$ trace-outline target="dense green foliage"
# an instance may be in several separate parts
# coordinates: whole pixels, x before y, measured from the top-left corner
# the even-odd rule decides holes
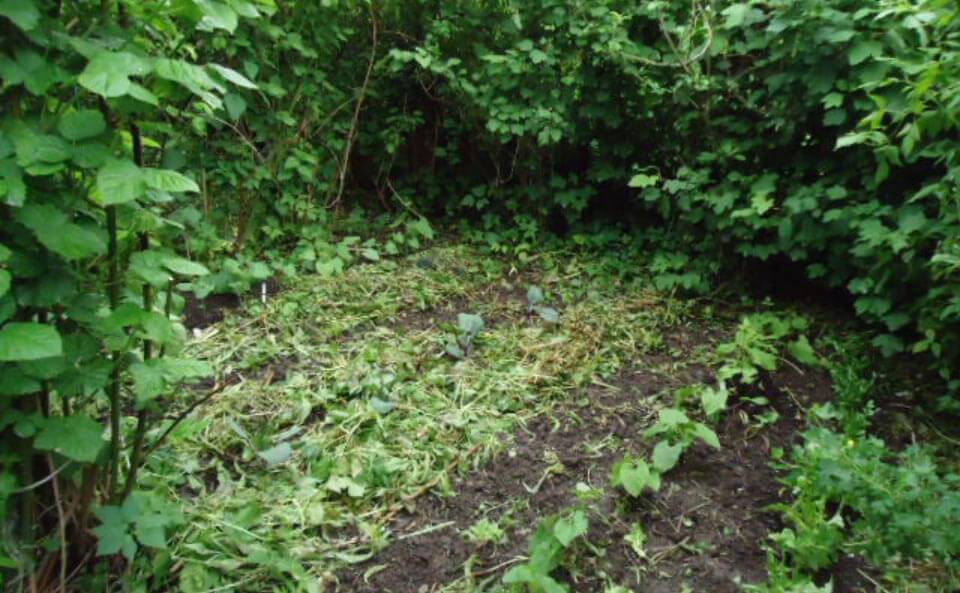
[[[0,552],[0,566],[18,566],[48,587],[95,533],[101,553],[134,556],[139,546],[164,546],[164,529],[179,520],[162,502],[135,490],[141,465],[180,419],[163,416],[164,405],[190,383],[215,391],[211,367],[180,352],[188,331],[178,319],[186,298],[241,291],[276,274],[310,272],[336,276],[353,262],[413,251],[435,234],[427,219],[472,240],[523,258],[549,237],[617,253],[620,275],[648,274],[659,289],[707,292],[719,279],[762,263],[770,270],[789,270],[848,296],[854,310],[875,332],[871,343],[884,354],[919,353],[955,391],[960,344],[960,4],[947,0],[699,0],[664,2],[530,0],[525,2],[189,0],[167,2],[0,0],[0,486],[0,522],[16,524],[18,548]],[[793,359],[815,359],[800,326],[759,317],[750,319],[724,354],[728,360],[719,386],[696,388],[709,417],[721,412],[728,396],[726,381],[748,384],[775,363],[774,342],[788,340]],[[661,421],[659,458],[626,460],[616,476],[631,495],[650,488],[697,439],[712,442],[710,428],[678,411]],[[883,464],[893,454],[859,435],[848,462],[876,465],[876,480],[914,480],[930,455],[922,448],[901,453],[904,470]],[[865,539],[896,526],[862,508],[868,491],[856,482],[834,486],[822,501],[848,505],[865,517],[855,528]],[[934,500],[949,512],[954,477],[928,473],[916,499],[892,499],[893,510]],[[464,317],[447,345],[450,356],[466,360],[484,326],[481,318]],[[541,291],[528,294],[530,309],[551,325],[560,319]],[[904,541],[929,525],[921,522],[880,540]],[[837,438],[812,431],[806,440],[843,447]],[[910,549],[864,549],[879,560]],[[796,470],[821,461],[799,454]]]

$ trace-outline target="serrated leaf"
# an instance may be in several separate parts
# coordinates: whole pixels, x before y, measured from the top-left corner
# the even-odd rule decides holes
[[[137,199],[143,196],[146,190],[146,184],[144,178],[143,171],[131,161],[116,159],[112,159],[97,172],[96,187],[93,198],[103,206],[126,203]]]
[[[91,59],[77,80],[80,85],[93,92],[107,98],[121,97],[129,93],[132,83],[130,76],[142,76],[148,74],[152,69],[152,64],[150,60],[127,52],[100,52]]]
[[[882,55],[883,51],[882,45],[877,41],[859,41],[853,45],[848,54],[848,58],[850,65],[857,65],[872,57],[878,57]]]
[[[30,322],[8,323],[0,329],[0,361],[10,362],[14,361],[33,360],[62,355],[63,351],[61,337],[55,328],[50,325]]]
[[[653,450],[651,458],[655,469],[660,473],[664,473],[674,468],[678,462],[683,451],[683,446],[680,444],[672,444],[665,440],[659,442]]]
[[[132,543],[135,549],[136,545],[128,529],[128,522],[119,506],[102,506],[93,510],[102,523],[91,530],[98,537],[97,548],[97,555],[101,556],[112,555],[129,549]]]
[[[163,265],[172,272],[184,276],[204,276],[210,274],[209,270],[202,264],[177,256],[168,254],[163,254],[162,259]]]
[[[52,85],[64,79],[64,73],[56,66],[47,62],[43,56],[29,49],[18,49],[12,58],[0,55],[0,76],[6,84],[11,85],[23,84],[29,92],[37,96],[43,96]]]
[[[75,414],[67,417],[51,417],[44,420],[40,431],[34,440],[34,447],[40,450],[56,452],[70,459],[81,462],[90,463],[94,462],[104,444],[102,437],[103,431],[102,426],[84,414]]]
[[[106,252],[106,242],[99,232],[71,223],[66,214],[51,205],[29,204],[17,211],[17,220],[32,231],[46,248],[68,259],[81,259]]]

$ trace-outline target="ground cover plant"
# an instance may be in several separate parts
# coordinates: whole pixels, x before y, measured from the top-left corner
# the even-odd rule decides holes
[[[0,0],[0,583],[9,591],[546,591],[956,591],[957,441],[960,272],[957,145],[960,4],[946,0],[704,0],[664,1],[220,0]]]

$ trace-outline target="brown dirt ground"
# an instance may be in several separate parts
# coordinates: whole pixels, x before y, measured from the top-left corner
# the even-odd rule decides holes
[[[574,592],[600,592],[610,582],[648,593],[700,592],[731,593],[743,590],[738,583],[755,583],[766,579],[766,556],[761,546],[771,531],[781,528],[779,515],[766,509],[782,497],[770,459],[772,447],[789,448],[802,424],[803,410],[813,403],[831,398],[830,378],[818,372],[789,369],[764,377],[761,390],[780,415],[775,423],[758,431],[749,419],[765,410],[748,403],[734,402],[718,430],[723,448],[716,451],[700,444],[684,455],[681,464],[669,473],[660,492],[635,501],[607,486],[611,466],[627,452],[639,454],[649,447],[640,436],[655,416],[653,400],[670,388],[707,378],[703,369],[694,368],[672,377],[655,371],[656,360],[642,360],[611,382],[614,388],[591,387],[585,394],[590,405],[569,408],[551,418],[537,418],[515,435],[511,446],[480,471],[461,477],[452,497],[427,496],[411,513],[397,519],[391,529],[399,536],[451,521],[454,525],[419,536],[399,539],[367,563],[342,573],[337,591],[357,593],[428,593],[465,576],[465,562],[476,581],[495,583],[517,557],[524,555],[531,530],[541,518],[576,504],[574,488],[579,481],[604,489],[605,497],[593,503],[588,546],[582,546],[571,571],[560,575]],[[856,559],[843,559],[830,576],[836,593],[850,593],[868,590]],[[478,545],[468,542],[462,533],[482,517],[498,522],[508,533],[506,543]],[[640,523],[648,536],[645,560],[638,557],[622,540],[636,521]],[[562,464],[562,472],[547,472],[557,460]]]

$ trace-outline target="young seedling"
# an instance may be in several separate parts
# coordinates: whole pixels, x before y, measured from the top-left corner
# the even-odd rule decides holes
[[[645,490],[658,491],[661,484],[661,477],[658,471],[650,467],[646,461],[628,455],[614,465],[611,472],[611,484],[616,487],[621,487],[633,497],[639,497]]]
[[[504,530],[498,523],[494,522],[487,518],[483,518],[472,525],[464,531],[463,535],[469,541],[477,545],[496,544],[506,541],[506,534]]]
[[[530,286],[527,292],[528,308],[528,313],[535,313],[541,317],[545,322],[553,324],[559,323],[560,315],[556,309],[544,305],[545,297],[541,288],[537,286]]]
[[[463,359],[469,356],[473,348],[474,342],[477,337],[483,330],[485,326],[483,319],[479,315],[459,313],[458,320],[456,328],[457,334],[454,340],[449,341],[445,347],[446,353],[457,359]]]
[[[569,588],[553,578],[551,574],[561,563],[564,551],[578,538],[586,534],[589,527],[589,521],[585,511],[578,509],[558,517],[551,517],[542,521],[530,541],[528,559],[525,563],[516,565],[503,576],[504,584],[522,587],[530,593],[568,593]]]

